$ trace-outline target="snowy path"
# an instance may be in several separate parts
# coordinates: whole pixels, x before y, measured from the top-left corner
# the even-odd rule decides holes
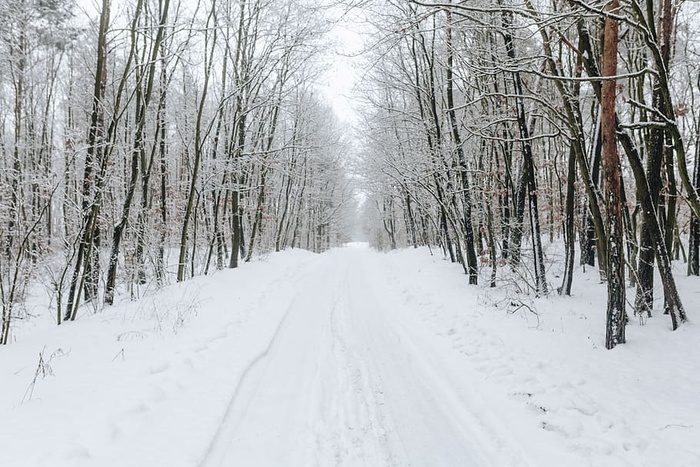
[[[492,465],[495,450],[462,394],[468,394],[468,381],[458,379],[455,372],[439,362],[450,361],[434,351],[404,316],[387,302],[369,266],[370,252],[347,248],[327,256],[320,267],[307,277],[288,309],[265,352],[247,368],[231,400],[229,408],[202,464],[208,467],[232,465],[370,465],[463,466]]]
[[[695,358],[700,330],[691,324],[671,334],[662,315],[642,325],[630,322],[628,344],[608,353],[603,347],[604,289],[595,274],[578,275],[580,296],[566,298],[555,296],[534,300],[506,288],[467,287],[462,269],[425,249],[396,251],[387,255],[352,246],[317,255],[297,250],[271,255],[239,268],[169,286],[134,302],[127,299],[98,313],[84,312],[77,322],[56,328],[48,315],[27,322],[18,341],[0,350],[0,464],[33,467],[239,467],[377,466],[612,467],[697,467],[700,463],[700,362]],[[681,278],[688,309],[700,309],[700,298],[693,278]],[[530,308],[514,307],[512,297],[523,300]]]
[[[458,395],[463,388],[447,368],[431,364],[442,359],[408,330],[397,311],[386,305],[367,265],[368,251],[347,248],[326,257],[321,266],[307,277],[287,310],[267,349],[245,372],[231,400],[230,406],[202,464],[208,467],[232,465],[330,465],[422,465],[461,466],[484,465],[482,452],[485,447],[468,408]]]

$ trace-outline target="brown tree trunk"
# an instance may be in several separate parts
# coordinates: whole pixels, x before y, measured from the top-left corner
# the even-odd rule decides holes
[[[605,178],[605,193],[607,209],[607,220],[609,244],[607,268],[607,279],[608,299],[606,319],[606,348],[611,349],[626,341],[625,334],[626,315],[625,308],[624,249],[622,218],[622,207],[620,187],[620,162],[617,150],[616,131],[616,85],[618,38],[618,21],[608,16],[605,21],[602,76],[614,78],[603,81],[601,95],[601,116],[603,163]],[[613,0],[605,9],[616,14],[620,6],[619,0]]]

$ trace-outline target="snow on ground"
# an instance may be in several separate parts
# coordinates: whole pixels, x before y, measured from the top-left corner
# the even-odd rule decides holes
[[[0,350],[0,465],[35,466],[336,466],[700,466],[700,361],[696,358],[700,334],[692,323],[670,333],[667,317],[657,316],[642,325],[634,318],[628,329],[628,344],[608,352],[603,345],[605,290],[594,272],[576,272],[573,297],[534,298],[518,295],[506,279],[498,289],[468,286],[460,268],[422,249],[381,254],[356,245],[319,255],[294,250],[272,255],[265,260],[172,286],[136,302],[127,302],[59,327],[28,325],[18,341]],[[700,303],[695,280],[679,277],[682,296],[691,318]]]
[[[691,321],[674,332],[670,332],[670,319],[662,315],[651,318],[642,325],[633,316],[627,330],[628,343],[610,351],[604,349],[605,284],[600,284],[596,272],[576,272],[572,297],[551,296],[545,299],[527,299],[512,292],[504,284],[497,290],[481,287],[476,290],[464,287],[460,269],[436,257],[428,258],[424,251],[406,251],[388,255],[389,281],[394,285],[388,295],[401,296],[400,304],[414,312],[427,328],[441,336],[442,344],[463,355],[456,368],[476,372],[475,380],[485,381],[497,387],[499,397],[517,402],[531,412],[526,421],[532,429],[551,433],[550,447],[565,450],[577,459],[568,465],[607,466],[700,466],[700,362],[697,357],[700,334]],[[697,279],[678,276],[679,287],[691,320],[700,307]],[[629,299],[633,299],[633,289],[628,289]],[[549,461],[538,465],[558,465]]]

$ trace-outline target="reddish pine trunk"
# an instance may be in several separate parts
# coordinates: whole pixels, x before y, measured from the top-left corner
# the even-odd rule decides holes
[[[625,342],[625,302],[624,253],[619,157],[617,150],[615,109],[616,87],[616,79],[607,79],[602,83],[601,110],[603,162],[605,178],[605,189],[609,245],[607,268],[608,301],[606,323],[606,348],[611,349],[617,345]],[[603,77],[615,77],[617,70],[618,28],[618,21],[609,17],[605,20],[603,63]],[[619,8],[619,0],[613,0],[607,7],[608,12],[616,12]]]

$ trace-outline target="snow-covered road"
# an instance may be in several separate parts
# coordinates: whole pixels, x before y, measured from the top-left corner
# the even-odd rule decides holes
[[[664,316],[628,326],[629,343],[610,352],[603,348],[604,290],[595,273],[578,275],[580,296],[533,299],[507,288],[467,287],[462,269],[425,249],[378,253],[367,248],[347,247],[317,255],[298,250],[282,252],[230,270],[176,284],[92,314],[86,309],[76,322],[54,327],[50,313],[27,321],[16,333],[18,341],[0,351],[0,464],[33,467],[237,467],[382,466],[590,467],[695,467],[700,465],[700,363],[693,359],[700,333],[692,324],[670,334]],[[700,307],[692,277],[680,280],[690,310]]]
[[[460,396],[468,382],[457,379],[454,371],[436,363],[445,360],[423,340],[415,327],[408,326],[396,303],[387,302],[373,275],[371,256],[366,250],[345,248],[325,257],[321,264],[305,277],[264,353],[247,368],[232,397],[229,408],[202,464],[207,467],[239,465],[267,466],[358,465],[420,465],[461,466],[484,465],[482,452],[489,447],[480,430],[475,430],[474,418]]]

